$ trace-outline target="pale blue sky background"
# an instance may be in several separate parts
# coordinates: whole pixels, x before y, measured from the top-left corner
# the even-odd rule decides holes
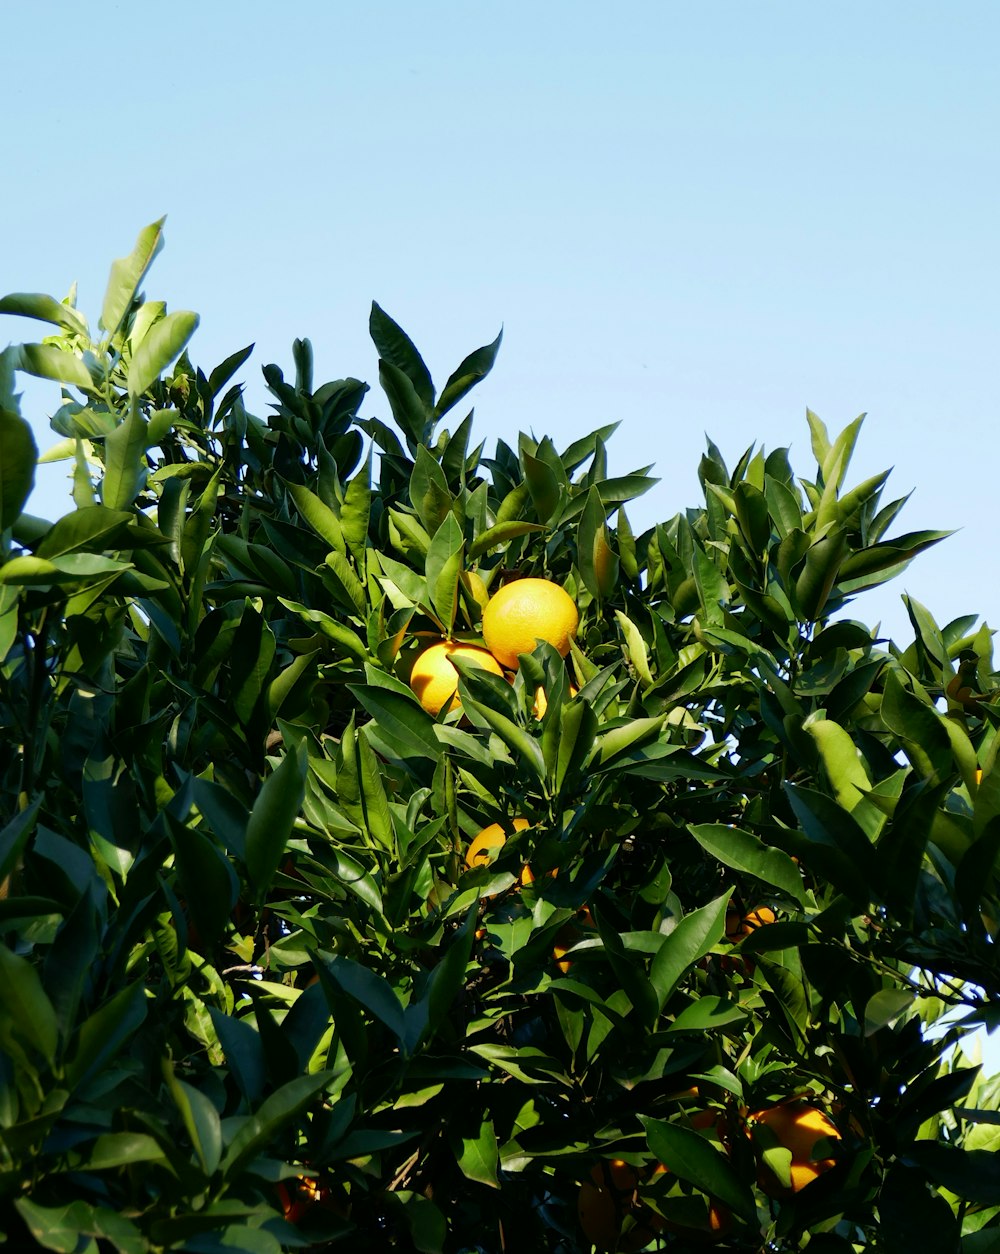
[[[887,590],[861,599],[856,613],[910,639],[898,594],[906,588],[942,620],[974,611],[1000,623],[994,517],[998,493],[998,255],[1000,6],[994,0],[786,2],[593,3],[587,0],[243,3],[104,4],[97,9],[49,1],[4,10],[4,195],[0,200],[0,290],[64,291],[79,278],[81,305],[96,323],[109,262],[130,248],[140,226],[168,212],[167,243],[146,292],[203,315],[191,356],[207,368],[253,339],[258,348],[245,373],[251,407],[264,412],[261,363],[290,365],[293,336],[313,338],[319,377],[377,376],[366,320],[373,297],[410,331],[440,385],[465,353],[506,329],[497,369],[475,396],[480,438],[530,428],[561,443],[614,418],[624,422],[610,449],[615,472],[654,461],[663,483],[633,511],[637,528],[699,501],[696,467],[707,430],[733,463],[751,440],[792,447],[797,468],[812,474],[804,407],[813,407],[833,430],[868,410],[854,479],[894,464],[893,496],[916,489],[900,528],[963,528]],[[28,407],[46,445],[45,413],[55,394],[32,387]],[[60,513],[58,474],[34,498],[34,512]],[[7,320],[0,339],[37,338],[37,326]],[[385,415],[388,407],[374,394],[365,411]]]

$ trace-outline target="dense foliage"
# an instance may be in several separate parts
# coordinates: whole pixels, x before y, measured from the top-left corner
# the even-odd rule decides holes
[[[96,336],[71,298],[12,294],[0,311],[49,323],[51,335],[0,354],[0,1183],[0,1225],[13,1249],[152,1251],[563,1251],[609,1248],[852,1251],[1000,1251],[1000,1087],[953,1046],[976,1025],[997,1023],[998,690],[988,630],[963,617],[939,627],[925,607],[907,601],[914,642],[900,649],[851,616],[859,593],[892,577],[942,533],[895,531],[902,501],[881,502],[887,475],[847,485],[860,418],[833,439],[812,414],[813,479],[796,477],[785,450],[747,451],[731,470],[711,443],[699,469],[705,503],[634,536],[625,504],[654,485],[647,468],[610,478],[603,429],[559,452],[550,439],[474,444],[471,413],[446,430],[441,423],[493,367],[500,340],[468,355],[439,393],[413,343],[377,305],[370,318],[384,400],[360,414],[368,386],[353,377],[316,385],[308,340],[293,344],[294,378],[264,367],[274,406],[265,420],[246,411],[237,377],[249,348],[205,374],[185,352],[198,320],[139,293],[162,236],[156,223],[113,269]],[[542,641],[509,681],[458,660],[461,706],[432,718],[407,685],[415,654],[441,637],[478,643],[488,595],[525,575],[564,586],[581,614],[569,657]],[[74,510],[52,524],[23,513],[38,456],[15,391],[19,370],[60,383],[50,460],[70,460]],[[801,1109],[833,1132],[803,1154],[783,1138],[781,1118]],[[467,867],[469,842],[492,822],[508,834],[491,863]]]

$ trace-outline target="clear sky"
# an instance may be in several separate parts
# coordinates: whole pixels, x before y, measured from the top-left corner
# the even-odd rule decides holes
[[[612,419],[623,423],[609,450],[616,473],[655,461],[662,483],[633,513],[638,528],[700,501],[695,470],[708,431],[733,464],[750,441],[791,446],[797,470],[812,474],[805,406],[835,428],[868,411],[853,478],[894,465],[893,496],[915,490],[900,527],[962,529],[887,589],[860,600],[857,615],[910,640],[898,594],[907,589],[943,621],[972,611],[1000,624],[994,522],[998,488],[1000,7],[992,0],[839,0],[835,5],[783,0],[636,0],[615,5],[584,0],[406,0],[104,4],[98,10],[56,0],[4,10],[4,151],[7,193],[0,199],[0,290],[64,291],[78,278],[81,305],[96,323],[110,260],[129,250],[140,227],[167,212],[167,245],[147,283],[148,294],[203,315],[191,356],[206,368],[254,339],[258,348],[246,371],[250,408],[265,410],[259,365],[275,360],[290,370],[292,338],[313,338],[319,378],[377,376],[366,316],[374,298],[410,332],[440,385],[466,352],[505,331],[498,367],[476,395],[479,438],[532,429],[561,443]],[[48,476],[30,508],[52,516],[63,511],[60,477]],[[43,446],[54,393],[33,387],[26,398]],[[37,338],[38,327],[9,320],[0,340]],[[374,393],[365,412],[385,416],[388,406]]]

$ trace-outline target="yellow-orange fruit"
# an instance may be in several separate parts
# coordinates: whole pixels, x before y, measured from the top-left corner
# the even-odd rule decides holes
[[[489,601],[483,614],[482,630],[485,644],[498,662],[510,669],[517,668],[519,654],[533,652],[539,640],[547,641],[565,658],[579,622],[579,615],[575,604],[565,589],[552,581],[535,578],[521,578],[501,587]]]
[[[505,842],[508,834],[499,823],[492,823],[480,831],[472,841],[466,853],[465,859],[467,868],[472,869],[489,864]],[[531,826],[524,817],[516,817],[513,821],[514,832],[520,832]],[[526,866],[525,870],[529,877],[523,880],[530,883],[530,873]]]
[[[544,717],[548,707],[547,697],[544,688],[539,686],[536,691],[532,712],[534,717],[540,720]],[[578,689],[571,685],[569,686],[569,697],[575,697],[578,693]]]
[[[410,676],[410,686],[425,710],[435,716],[445,707],[450,710],[461,704],[457,694],[459,675],[450,658],[458,656],[496,675],[502,675],[502,670],[493,656],[488,650],[451,641],[442,641],[424,650],[415,660]]]
[[[573,960],[565,957],[566,953],[584,938],[584,934],[575,922],[567,922],[556,934],[553,947],[553,957],[558,968],[563,974],[567,974],[573,965]],[[583,906],[577,912],[577,920],[585,926],[591,928],[597,927],[588,906]]]
[[[752,1113],[748,1119],[747,1126],[752,1136],[756,1127],[766,1127],[777,1142],[790,1151],[792,1159],[790,1169],[791,1188],[787,1189],[766,1166],[762,1168],[762,1187],[768,1192],[778,1195],[798,1192],[834,1165],[834,1158],[813,1160],[815,1145],[823,1139],[842,1140],[841,1133],[823,1110],[804,1101],[791,1101]],[[757,1137],[758,1146],[763,1139]]]
[[[583,1181],[578,1196],[578,1216],[582,1230],[590,1242],[601,1252],[621,1251],[627,1254],[640,1250],[654,1238],[655,1230],[649,1220],[656,1218],[638,1199],[636,1192],[639,1180],[637,1171],[622,1160],[605,1160],[592,1167],[589,1180]],[[628,1216],[636,1222],[623,1234],[621,1230]]]

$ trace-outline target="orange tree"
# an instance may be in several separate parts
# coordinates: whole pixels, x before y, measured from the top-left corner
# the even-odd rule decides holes
[[[834,438],[810,415],[815,474],[799,479],[783,450],[746,452],[731,470],[711,443],[699,469],[705,503],[635,536],[625,505],[654,484],[647,471],[609,476],[603,428],[558,451],[550,439],[475,444],[471,416],[442,425],[493,366],[500,340],[465,357],[439,393],[410,338],[376,305],[370,319],[384,401],[361,414],[368,386],[352,377],[316,385],[308,340],[294,343],[294,378],[264,367],[274,404],[266,421],[246,411],[237,377],[249,348],[205,374],[184,350],[198,320],[139,293],[162,238],[158,222],[113,269],[96,332],[70,299],[14,293],[0,311],[48,323],[48,336],[0,354],[0,1226],[11,1248],[69,1251],[563,1251],[716,1247],[744,1251],[991,1251],[1000,1248],[1000,1093],[957,1042],[997,1018],[998,696],[988,630],[963,617],[940,627],[923,605],[907,601],[914,641],[902,650],[851,616],[857,595],[893,576],[942,533],[895,531],[901,501],[882,504],[886,475],[847,485],[859,419]],[[506,588],[487,620],[499,654],[519,632],[501,611],[524,579],[547,581],[524,613],[529,639],[490,671],[453,649],[455,697],[428,713],[409,684],[414,659],[442,640],[482,647],[484,609]],[[38,455],[15,390],[19,371],[60,384],[50,460],[69,460],[74,510],[53,523],[23,513]]]

